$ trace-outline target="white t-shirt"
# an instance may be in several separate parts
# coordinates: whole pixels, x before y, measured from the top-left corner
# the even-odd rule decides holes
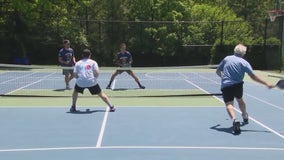
[[[95,85],[99,82],[97,82],[97,78],[94,75],[94,71],[97,70],[98,72],[99,68],[97,62],[91,59],[82,59],[75,64],[74,71],[78,76],[77,81],[76,79],[76,84],[80,87],[90,87]]]

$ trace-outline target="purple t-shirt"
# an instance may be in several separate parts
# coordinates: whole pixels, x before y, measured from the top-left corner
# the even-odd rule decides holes
[[[132,60],[132,56],[130,52],[128,51],[124,52],[126,53],[120,53],[122,52],[117,53],[117,58],[119,66],[120,65],[123,65],[120,67],[130,67],[130,61]]]
[[[61,50],[60,48],[59,54],[58,56],[62,58],[63,62],[64,61],[70,62],[67,64],[59,64],[62,66],[67,66],[69,67],[74,65],[73,62],[74,52],[72,48],[67,48],[69,49],[62,48]]]

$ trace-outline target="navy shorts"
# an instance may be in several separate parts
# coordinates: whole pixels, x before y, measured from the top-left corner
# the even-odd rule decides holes
[[[81,87],[76,84],[75,86],[75,90],[78,92],[83,94],[85,88],[86,89],[87,88],[93,96],[94,95],[95,95],[100,93],[101,91],[101,89],[99,85],[97,84],[93,86],[89,87]]]
[[[223,95],[223,99],[225,103],[229,102],[234,100],[234,98],[238,98],[239,99],[243,97],[243,82],[239,83],[238,83],[231,86],[225,87],[221,89]]]

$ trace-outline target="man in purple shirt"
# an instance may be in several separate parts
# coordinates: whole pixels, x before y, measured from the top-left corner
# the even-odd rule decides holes
[[[240,127],[240,123],[236,118],[234,110],[234,98],[236,98],[237,102],[242,113],[244,124],[248,124],[248,118],[249,120],[248,114],[246,111],[246,105],[242,97],[243,97],[243,81],[245,73],[247,73],[253,80],[262,84],[268,87],[269,88],[273,88],[274,85],[269,84],[261,79],[256,75],[255,75],[251,66],[243,57],[246,53],[247,47],[242,44],[238,44],[235,48],[234,51],[234,55],[231,55],[224,58],[220,63],[216,71],[217,75],[221,77],[221,90],[223,94],[223,99],[225,103],[226,107],[226,109],[231,119],[232,119],[233,125],[234,134],[240,134],[241,132]]]
[[[116,70],[112,75],[109,83],[107,87],[105,88],[110,89],[111,87],[111,85],[113,81],[117,75],[123,73],[123,72],[127,72],[136,82],[141,89],[145,89],[145,86],[141,85],[141,84],[138,78],[130,68],[133,60],[130,52],[126,50],[126,45],[125,43],[121,43],[120,48],[120,52],[117,53],[117,63],[119,67],[124,68],[126,69],[124,70]]]
[[[71,68],[72,67],[74,66],[76,62],[73,49],[71,48],[70,47],[70,41],[68,40],[64,40],[63,43],[64,48],[60,49],[58,56],[58,60],[61,66],[64,67],[70,67],[70,68],[71,69],[66,68],[62,70],[64,71],[62,73],[65,77],[66,90],[67,89],[71,89],[69,83],[73,78],[73,68]]]

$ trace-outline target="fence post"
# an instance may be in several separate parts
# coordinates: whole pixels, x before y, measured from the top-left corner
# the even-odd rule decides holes
[[[224,32],[224,20],[222,20],[221,23],[221,32],[220,37],[221,35],[220,40],[220,45],[223,46],[223,42]]]
[[[266,54],[267,50],[267,36],[268,22],[268,18],[265,18],[264,34],[263,48],[263,52],[265,65],[266,66],[264,66],[266,70],[267,68],[267,62],[266,58],[267,52]]]
[[[284,16],[282,13],[281,18],[281,23],[280,21],[281,25],[281,45],[280,50],[281,48],[279,57],[280,61],[280,69],[279,67],[281,73],[282,69],[283,63],[282,65],[283,59],[282,61],[283,56],[281,55],[283,55],[284,45]]]

